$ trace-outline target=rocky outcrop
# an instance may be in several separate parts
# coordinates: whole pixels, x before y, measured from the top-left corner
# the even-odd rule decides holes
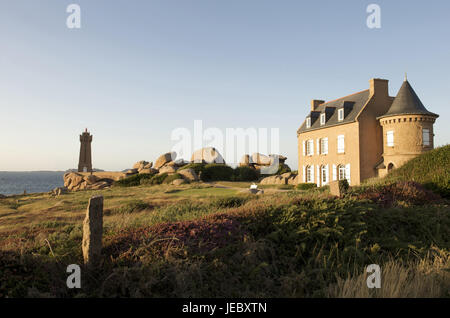
[[[286,184],[295,185],[299,183],[298,180],[298,174],[294,174],[290,172],[281,175],[277,175],[271,176],[265,178],[260,181],[260,184],[281,184],[285,185]]]
[[[154,168],[158,170],[166,164],[176,159],[176,153],[174,152],[169,152],[162,155],[155,161]]]
[[[114,179],[102,178],[94,174],[70,172],[65,174],[63,178],[64,178],[64,186],[67,190],[71,191],[88,190],[96,190],[103,189],[112,185]]]
[[[251,156],[247,154],[242,157],[239,163],[239,166],[244,167],[250,167],[254,169],[259,171],[264,167],[266,168],[272,165],[278,157],[278,167],[285,171],[290,171],[290,169],[285,163],[287,157],[280,155],[273,155],[275,154],[266,155],[259,153],[253,153]]]
[[[195,171],[193,169],[189,168],[185,169],[181,169],[176,172],[179,174],[185,179],[189,181],[197,181],[199,180],[197,175]]]
[[[54,189],[51,192],[52,195],[58,196],[63,194],[67,194],[68,193],[68,189],[65,187],[58,187]]]
[[[158,173],[158,170],[157,170],[153,168],[145,168],[141,170],[140,169],[139,174],[154,174]]]
[[[133,165],[132,169],[137,169],[138,173],[139,172],[144,169],[148,169],[152,168],[153,163],[152,162],[148,162],[144,160],[138,162]]]
[[[251,163],[255,164],[253,165],[266,166],[270,166],[273,161],[271,157],[258,153],[253,153],[251,157]]]
[[[240,167],[249,167],[250,165],[250,156],[247,154],[243,156],[240,161],[239,164]]]
[[[286,178],[279,175],[274,175],[276,176],[270,176],[265,178],[260,181],[260,184],[287,184],[287,180]]]
[[[191,162],[194,163],[204,163],[208,164],[213,163],[222,163],[224,164],[225,162],[222,156],[215,147],[206,147],[206,148],[202,148],[195,151],[194,152],[191,157]]]
[[[181,185],[186,183],[187,182],[183,179],[176,179],[172,181],[171,184],[176,186]]]
[[[177,171],[177,167],[173,166],[166,165],[166,166],[161,167],[159,170],[159,174],[168,173],[168,174],[175,173]]]

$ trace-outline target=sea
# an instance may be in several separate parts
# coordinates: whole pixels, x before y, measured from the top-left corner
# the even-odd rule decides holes
[[[6,195],[23,194],[24,192],[31,193],[48,192],[57,187],[60,187],[64,185],[63,179],[64,171],[43,171],[21,172],[4,172],[0,171],[0,194]]]

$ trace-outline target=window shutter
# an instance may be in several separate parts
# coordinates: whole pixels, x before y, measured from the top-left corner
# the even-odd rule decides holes
[[[314,171],[314,165],[312,165],[310,166],[311,176],[311,182],[314,183],[314,174],[315,176]]]
[[[320,167],[321,166],[317,165],[317,186],[320,187]]]
[[[320,139],[317,139],[316,143],[317,145],[317,154],[319,155],[321,153],[320,144]]]
[[[311,154],[312,155],[314,155],[314,140],[311,139],[309,142],[310,142]]]
[[[328,185],[329,181],[329,166],[327,163],[326,168],[326,182]]]
[[[303,171],[302,178],[304,184],[306,180],[306,168],[303,164]]]
[[[304,139],[302,143],[303,143],[303,156],[307,155],[306,154],[306,142]]]
[[[328,154],[328,138],[324,138],[324,154]]]
[[[344,153],[345,151],[345,138],[343,134],[342,139],[342,149]]]
[[[349,184],[351,183],[350,168],[350,164],[346,164],[345,168],[346,170],[346,178]]]
[[[337,168],[335,164],[333,164],[332,169],[333,181],[337,180],[337,172],[336,170]]]
[[[345,151],[345,139],[344,135],[339,135],[337,139],[337,149],[338,147],[337,152],[340,153],[344,153]]]

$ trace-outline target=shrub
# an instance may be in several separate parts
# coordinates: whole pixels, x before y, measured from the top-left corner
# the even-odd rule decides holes
[[[119,207],[112,210],[112,214],[129,214],[134,212],[138,212],[150,208],[148,207],[152,207],[148,204],[143,202],[144,201],[136,200],[138,201],[133,201]]]
[[[164,182],[168,175],[167,173],[162,173],[164,174],[159,174],[155,175],[149,180],[145,180],[144,184],[149,184],[153,185],[162,184]]]
[[[339,189],[341,194],[343,194],[347,192],[349,188],[349,184],[347,180],[345,179],[341,180],[339,180]]]
[[[233,176],[233,170],[231,167],[224,164],[207,164],[204,168],[203,172],[201,174],[201,180],[204,181],[231,181],[231,180]]]
[[[406,182],[398,182],[386,185],[364,186],[357,188],[352,192],[357,194],[358,199],[368,199],[383,206],[387,207],[395,205],[421,205],[434,202],[438,202],[441,198],[438,195],[427,189],[418,183],[411,181]]]
[[[202,173],[205,167],[205,164],[199,163],[190,163],[190,164],[180,167],[179,170],[188,169],[193,169],[196,173],[198,176],[201,171]]]
[[[244,204],[248,199],[244,197],[223,197],[225,198],[221,198],[217,199],[211,203],[211,206],[218,208],[231,208],[238,207]]]
[[[312,189],[317,187],[315,183],[300,183],[295,187],[299,190],[307,190]]]
[[[280,175],[284,173],[291,172],[291,170],[289,166],[285,164],[279,164],[279,167],[277,172],[276,175]]]
[[[137,186],[141,184],[142,184],[142,180],[147,180],[152,178],[154,176],[151,174],[138,174],[131,176],[114,182],[114,185],[122,187],[128,187]]]
[[[385,182],[406,181],[414,181],[422,184],[427,188],[437,193],[446,198],[450,198],[450,144],[427,152],[409,161],[399,168],[394,170],[386,176]]]
[[[257,170],[250,167],[235,167],[234,172],[232,177],[232,181],[253,181],[258,180],[258,179],[260,175],[258,171]]]
[[[167,184],[172,182],[173,181],[178,179],[182,179],[182,176],[180,174],[176,173],[169,175],[164,178],[163,183],[167,183]]]

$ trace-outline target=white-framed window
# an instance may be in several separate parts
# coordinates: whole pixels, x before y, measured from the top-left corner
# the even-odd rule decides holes
[[[312,118],[308,117],[306,119],[306,128],[310,128],[311,126],[311,119]]]
[[[391,131],[387,131],[387,146],[389,147],[393,147],[394,145],[394,132],[392,129]]]
[[[325,125],[326,121],[326,114],[324,113],[323,112],[320,116],[320,125]]]
[[[342,180],[346,179],[346,167],[343,165],[339,165],[338,168],[338,180]]]
[[[323,138],[321,139],[320,140],[320,153],[323,154],[327,154],[328,152],[328,138]]]
[[[306,155],[313,155],[314,149],[314,141],[312,140],[307,140],[306,143]]]
[[[305,170],[306,172],[306,181],[307,183],[311,183],[313,182],[313,178],[312,176],[313,172],[312,171],[312,167],[309,165],[308,165]]]
[[[423,146],[430,146],[430,131],[431,130],[423,128],[425,129],[422,129]]]
[[[338,121],[342,121],[344,118],[344,110],[345,109],[341,108],[339,109],[338,110]]]
[[[337,152],[340,153],[344,153],[345,151],[345,139],[344,135],[339,135],[337,139]]]

